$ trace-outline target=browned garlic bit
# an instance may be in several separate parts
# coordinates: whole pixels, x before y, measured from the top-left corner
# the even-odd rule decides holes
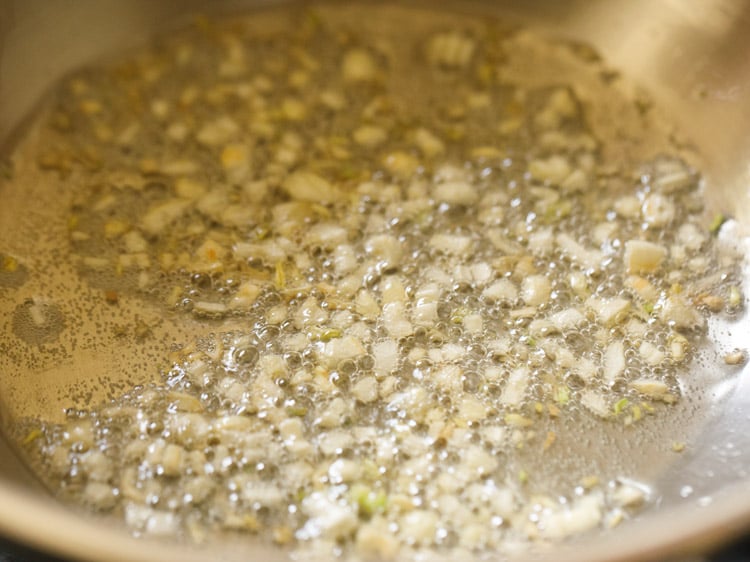
[[[257,534],[310,555],[409,557],[436,550],[453,559],[490,552],[513,552],[598,528],[614,527],[650,499],[648,487],[614,475],[577,474],[583,484],[564,488],[528,469],[521,454],[544,458],[563,446],[566,424],[584,420],[629,426],[681,399],[680,375],[694,354],[711,315],[742,306],[735,260],[721,253],[702,213],[698,174],[679,157],[656,152],[645,160],[620,154],[589,125],[598,101],[586,98],[562,70],[559,84],[525,84],[513,77],[519,50],[540,53],[555,72],[565,47],[479,17],[435,13],[392,19],[400,13],[373,5],[258,14],[229,22],[204,20],[113,63],[87,68],[61,86],[45,129],[51,140],[39,155],[39,165],[81,183],[69,220],[71,256],[86,280],[188,320],[216,326],[212,337],[184,344],[171,358],[160,385],[136,388],[113,402],[71,416],[63,425],[44,424],[24,446],[37,450],[46,482],[62,496],[99,510],[117,512],[137,535],[182,535],[201,542],[220,532]],[[725,356],[728,365],[746,361],[744,351]]]

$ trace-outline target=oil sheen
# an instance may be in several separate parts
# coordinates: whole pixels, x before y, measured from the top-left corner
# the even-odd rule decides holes
[[[477,14],[371,4],[257,11],[225,20],[201,18],[134,51],[80,70],[63,80],[4,168],[5,223],[13,226],[0,249],[0,291],[2,368],[12,435],[41,480],[63,500],[121,520],[135,534],[204,542],[223,536],[260,538],[304,556],[418,558],[427,554],[455,559],[519,552],[621,524],[657,498],[648,480],[681,450],[687,421],[705,398],[692,374],[694,358],[733,365],[744,363],[744,351],[720,357],[707,329],[709,317],[730,321],[743,307],[737,252],[717,238],[725,218],[703,208],[700,174],[675,145],[648,98],[608,68],[589,46],[544,38],[527,29]]]

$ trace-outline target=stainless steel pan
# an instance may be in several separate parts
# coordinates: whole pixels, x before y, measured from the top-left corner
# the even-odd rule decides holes
[[[473,2],[485,10],[495,11],[529,23],[552,34],[592,43],[612,65],[649,91],[676,124],[679,137],[691,141],[701,155],[710,206],[731,212],[738,222],[737,235],[750,231],[750,0],[572,0],[565,2],[534,0],[506,0],[502,2]],[[699,552],[750,527],[750,369],[727,376],[709,372],[698,373],[712,382],[706,402],[689,422],[690,453],[639,461],[653,477],[661,496],[660,504],[612,533],[586,538],[554,551],[554,560],[653,560]],[[196,0],[0,0],[0,147],[11,142],[14,131],[47,90],[59,77],[78,65],[128,45],[170,24],[175,18],[208,6]],[[58,505],[38,485],[8,447],[0,439],[0,533],[61,555],[88,560],[204,560],[213,557],[272,560],[282,556],[255,545],[213,545],[207,550],[134,540],[115,525],[86,517]],[[0,375],[0,417],[2,421],[40,406],[33,401],[50,398],[38,389],[39,380],[17,380],[6,364]],[[724,345],[742,347],[750,345],[747,321],[734,326]],[[217,0],[210,5],[211,10],[231,10],[260,2]],[[0,192],[0,222],[3,206],[10,208]]]

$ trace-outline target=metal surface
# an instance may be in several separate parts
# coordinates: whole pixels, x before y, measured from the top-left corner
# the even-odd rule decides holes
[[[738,234],[750,232],[750,24],[750,0],[586,0],[563,2],[532,0],[509,0],[502,2],[465,2],[528,22],[552,34],[592,43],[609,63],[649,91],[676,125],[676,136],[694,145],[701,158],[710,205],[731,211],[739,222]],[[704,549],[750,527],[750,431],[750,382],[737,371],[730,376],[712,372],[710,366],[697,374],[712,380],[710,403],[691,429],[690,453],[653,461],[662,504],[612,532],[595,536],[556,549],[553,560],[658,560]],[[195,0],[77,0],[0,0],[0,147],[6,142],[47,89],[68,70],[104,53],[114,52],[167,25],[174,18],[206,5]],[[139,560],[206,559],[209,553],[172,545],[132,540],[122,529],[70,512],[46,495],[0,440],[0,533],[70,557],[91,560]],[[214,546],[211,555],[272,560],[278,553],[223,545],[222,551]],[[8,375],[0,372],[0,419],[25,405],[6,403]],[[746,321],[733,329],[724,346],[748,347]],[[211,9],[234,9],[243,2],[216,1]],[[39,400],[49,399],[40,389]]]

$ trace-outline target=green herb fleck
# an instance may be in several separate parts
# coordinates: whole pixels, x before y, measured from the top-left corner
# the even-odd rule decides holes
[[[331,328],[323,331],[320,336],[320,341],[327,342],[333,339],[340,338],[343,334],[341,330],[336,328]]]
[[[627,408],[629,404],[629,400],[627,398],[623,398],[616,402],[614,406],[614,411],[615,415],[619,415],[620,414]]]
[[[717,234],[723,225],[728,219],[723,213],[717,213],[714,217],[709,227],[709,231],[713,234]]]
[[[735,308],[739,307],[742,303],[742,296],[741,292],[738,287],[734,286],[729,287],[729,294],[728,301],[731,308]]]
[[[367,486],[359,484],[352,487],[351,494],[353,500],[357,503],[360,515],[368,518],[377,513],[385,512],[387,505],[387,495],[381,490],[373,490]]]
[[[308,410],[306,407],[298,406],[290,406],[285,409],[288,416],[295,417],[303,417],[307,414]]]
[[[37,428],[30,431],[24,438],[22,442],[23,445],[28,445],[35,441],[43,435],[42,429]]]
[[[564,386],[559,386],[556,390],[554,394],[554,399],[558,404],[563,405],[567,404],[570,399],[570,393],[568,388]]]
[[[524,469],[520,469],[518,475],[518,479],[521,484],[525,484],[528,482],[529,476],[526,470]]]

